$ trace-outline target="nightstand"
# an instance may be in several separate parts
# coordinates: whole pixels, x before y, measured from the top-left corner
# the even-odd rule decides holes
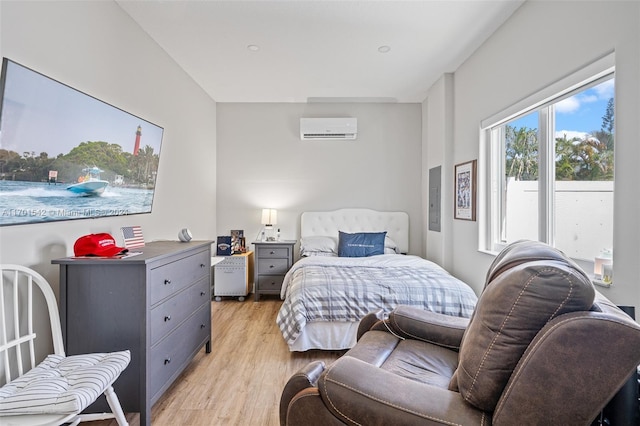
[[[283,241],[265,242],[257,241],[253,243],[255,247],[255,264],[254,295],[256,303],[259,299],[261,294],[272,294],[279,295],[281,290],[285,274],[291,267],[293,263],[293,259],[294,247],[298,240],[281,240]]]

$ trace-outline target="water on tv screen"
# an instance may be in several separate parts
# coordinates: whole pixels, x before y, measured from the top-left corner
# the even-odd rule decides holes
[[[3,58],[0,88],[0,226],[150,213],[152,209],[163,132],[163,128],[72,88],[8,59]]]

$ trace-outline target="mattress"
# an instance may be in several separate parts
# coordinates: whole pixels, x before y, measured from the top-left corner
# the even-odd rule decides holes
[[[276,320],[284,339],[292,350],[323,349],[344,349],[335,346],[353,345],[358,321],[369,312],[379,309],[389,312],[399,305],[409,305],[453,316],[470,317],[477,301],[475,293],[467,284],[456,278],[435,263],[413,255],[386,254],[359,258],[315,256],[303,258],[296,262],[284,278],[281,295],[283,301]],[[337,328],[317,326],[328,338],[318,337],[305,332],[309,324],[335,323]],[[304,342],[296,345],[296,341],[304,332]],[[345,329],[348,335],[343,335]]]

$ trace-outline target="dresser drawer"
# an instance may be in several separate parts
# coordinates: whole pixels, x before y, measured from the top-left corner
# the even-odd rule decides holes
[[[196,284],[184,290],[150,310],[150,335],[151,339],[150,344],[155,345],[159,340],[181,324],[187,317],[197,310],[199,306],[210,301],[210,283],[207,278],[203,278]]]
[[[258,277],[258,291],[265,293],[280,293],[284,279],[284,275],[263,275]]]
[[[185,363],[189,360],[195,349],[199,351],[199,345],[209,338],[211,333],[210,324],[210,304],[203,306],[180,326],[171,333],[155,347],[151,349],[149,359],[150,395],[152,401],[155,401],[157,392],[164,390],[163,386],[175,378],[174,374],[181,370]]]
[[[289,264],[288,259],[259,259],[257,269],[258,267],[258,274],[285,274],[289,268]]]
[[[151,269],[149,276],[150,296],[151,306],[165,298],[187,287],[203,277],[209,277],[210,271],[210,251],[203,251],[175,261],[153,269]]]
[[[289,258],[289,248],[285,247],[259,247],[258,250],[258,257],[263,259],[272,258]]]

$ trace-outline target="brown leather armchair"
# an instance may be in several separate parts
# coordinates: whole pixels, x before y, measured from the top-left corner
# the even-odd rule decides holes
[[[320,362],[311,363],[290,378],[283,391],[280,406],[280,425],[540,425],[588,425],[632,375],[640,362],[640,326],[595,290],[588,276],[561,252],[537,242],[521,241],[509,246],[498,255],[488,271],[485,286],[471,319],[456,318],[403,306],[392,311],[387,319],[381,320],[371,313],[361,321],[357,345],[328,367]]]

